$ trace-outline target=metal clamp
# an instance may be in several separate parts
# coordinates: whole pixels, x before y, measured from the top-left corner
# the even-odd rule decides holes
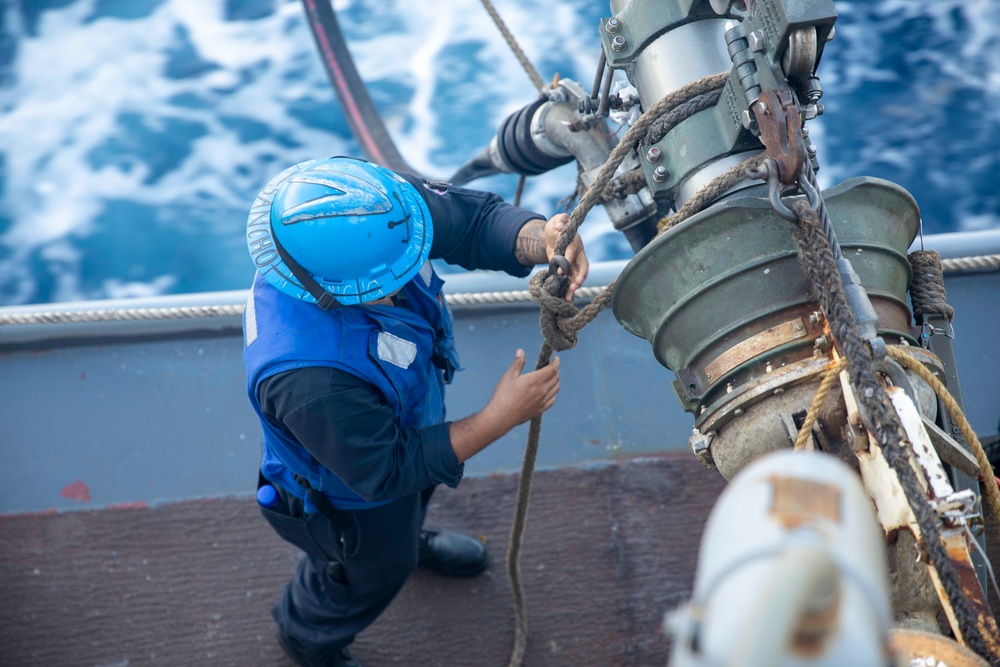
[[[791,91],[787,90],[764,90],[756,103],[752,106],[768,156],[776,162],[771,171],[778,171],[777,176],[783,185],[792,186],[800,182],[806,155],[802,132],[802,123],[799,108]]]

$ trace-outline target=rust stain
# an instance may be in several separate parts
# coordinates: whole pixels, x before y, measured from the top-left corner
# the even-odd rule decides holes
[[[957,574],[964,597],[975,617],[975,623],[991,656],[1000,658],[1000,632],[998,632],[997,622],[991,611],[974,569],[964,533],[956,531],[943,535],[947,552]],[[948,600],[946,595],[942,600]]]
[[[822,518],[837,522],[841,520],[841,494],[839,489],[833,485],[794,478],[773,476],[771,480],[773,495],[771,513],[783,526],[791,528],[810,522],[816,518]]]
[[[91,499],[90,490],[87,484],[78,479],[74,482],[63,487],[60,493],[61,497],[88,503]]]
[[[737,366],[761,354],[793,340],[805,337],[809,334],[801,317],[772,327],[747,339],[728,349],[712,361],[705,367],[706,377],[710,379],[717,379]]]

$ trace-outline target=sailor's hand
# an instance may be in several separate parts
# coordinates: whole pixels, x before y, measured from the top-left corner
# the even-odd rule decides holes
[[[589,268],[589,262],[586,256],[583,244],[579,234],[575,234],[571,242],[567,247],[564,255],[569,264],[568,288],[565,296],[566,300],[572,302],[574,293],[583,283],[587,276]],[[544,232],[547,260],[551,261],[555,253],[556,244],[563,230],[569,221],[569,215],[562,213],[554,216],[545,223]]]
[[[525,355],[523,350],[518,349],[513,362],[501,377],[485,410],[506,422],[509,429],[542,414],[554,404],[559,388],[559,357],[554,358],[550,364],[539,370],[524,373]]]
[[[481,411],[450,424],[449,433],[453,450],[459,463],[464,462],[518,425],[540,415],[554,404],[559,388],[559,358],[552,359],[552,363],[541,369],[523,374],[525,355],[523,350],[518,349],[513,362],[500,378],[488,403]]]

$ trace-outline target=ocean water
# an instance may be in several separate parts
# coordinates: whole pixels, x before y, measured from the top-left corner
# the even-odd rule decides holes
[[[241,289],[249,285],[253,272],[242,238],[247,212],[258,189],[283,168],[303,160],[335,154],[360,154],[331,91],[298,0],[5,0],[0,12],[0,305]],[[821,183],[827,186],[854,175],[875,175],[902,184],[918,199],[927,233],[1000,227],[1000,3],[990,0],[841,0],[835,40],[827,46],[820,68],[827,114],[810,125],[822,164]],[[503,117],[534,98],[532,87],[478,0],[420,3],[395,0],[338,0],[335,4],[357,65],[405,158],[422,173],[444,179],[486,144]],[[578,0],[495,0],[496,6],[544,79],[556,73],[591,86],[598,56],[597,19],[611,14],[607,3]],[[574,187],[575,170],[571,165],[528,181],[523,204],[548,215]],[[628,245],[598,214],[580,230],[593,260],[628,258]],[[472,184],[511,197],[517,177],[496,176]]]

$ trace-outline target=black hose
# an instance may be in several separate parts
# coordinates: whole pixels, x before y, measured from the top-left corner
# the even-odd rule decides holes
[[[462,165],[449,179],[449,183],[459,186],[464,185],[474,180],[500,173],[493,165],[487,149],[471,160]]]
[[[335,92],[337,100],[345,116],[353,136],[367,159],[395,171],[419,175],[405,160],[397,149],[357,70],[342,34],[330,0],[302,0],[307,19],[317,44],[323,63]]]

